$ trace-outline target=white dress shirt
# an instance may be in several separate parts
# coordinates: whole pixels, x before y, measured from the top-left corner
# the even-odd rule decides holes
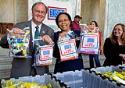
[[[31,25],[32,23],[32,37],[33,41],[34,39],[36,28],[34,27],[38,26],[39,27],[38,31],[39,29],[39,33],[42,25],[43,24],[37,25],[32,21]]]

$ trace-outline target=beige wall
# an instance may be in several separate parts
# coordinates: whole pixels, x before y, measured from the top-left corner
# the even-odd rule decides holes
[[[27,21],[28,19],[28,0],[15,0],[16,2],[15,8],[13,8],[17,10],[15,10],[16,18],[16,22],[18,22]]]
[[[15,23],[25,21],[28,19],[28,0],[0,0],[0,22],[13,23]],[[83,18],[81,22],[82,23],[88,23],[92,20],[96,20],[97,21],[99,25],[101,30],[103,31],[104,27],[105,19],[105,6],[106,0],[81,0],[81,15]]]
[[[100,0],[99,7],[100,8],[99,11],[99,17],[98,21],[101,29],[102,31],[103,32],[104,32],[105,24],[106,19],[105,21],[106,17],[106,0]]]
[[[81,14],[83,18],[81,22],[82,23],[88,23],[92,20],[96,20],[98,22],[99,26],[102,31],[104,30],[104,28],[105,24],[104,26],[105,20],[105,8],[106,2],[105,1],[107,0],[81,0]]]
[[[27,9],[28,5],[28,1],[26,0],[0,0],[0,22],[11,23],[15,23],[23,21],[26,21],[28,18],[28,7]]]
[[[0,22],[14,22],[15,19],[14,18],[15,16],[14,11],[13,7],[14,9],[14,0],[0,0]]]

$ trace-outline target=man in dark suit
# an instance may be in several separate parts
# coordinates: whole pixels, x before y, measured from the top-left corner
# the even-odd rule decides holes
[[[18,77],[25,76],[34,75],[32,74],[37,75],[35,74],[39,75],[43,75],[44,73],[48,73],[49,71],[49,70],[48,66],[33,66],[34,60],[35,59],[34,56],[34,42],[32,42],[34,39],[36,29],[36,25],[40,34],[40,36],[43,42],[42,41],[42,45],[47,44],[52,44],[53,42],[53,36],[54,32],[53,29],[52,29],[43,23],[43,19],[44,20],[47,13],[47,9],[48,10],[46,5],[45,4],[41,2],[36,2],[38,3],[33,4],[32,9],[32,19],[30,21],[19,23],[17,23],[13,29],[12,28],[13,32],[13,33],[18,34],[25,31],[24,30],[28,27],[29,29],[31,34],[29,47],[30,47],[30,52],[32,56],[32,58],[24,58],[18,59],[20,58],[14,58],[12,62],[12,68],[10,77]],[[5,47],[5,44],[3,43],[7,43],[4,41],[7,40],[6,36],[4,36],[1,40],[0,45],[1,47]]]

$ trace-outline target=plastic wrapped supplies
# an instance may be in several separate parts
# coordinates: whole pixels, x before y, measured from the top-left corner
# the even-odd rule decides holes
[[[3,79],[1,81],[1,88],[67,88],[65,84],[61,83],[52,76],[50,75],[45,74],[41,76],[40,75],[34,76],[36,77],[31,76],[27,76],[18,78],[19,79],[12,78],[7,80]]]
[[[78,58],[78,55],[76,45],[75,39],[71,39],[69,40],[65,41],[67,40],[58,42],[58,44],[60,55],[61,59],[60,57],[61,61],[73,60]]]
[[[24,31],[25,33],[16,34],[12,33],[11,34],[9,33],[7,37],[8,42],[9,44],[10,52],[10,56],[21,58],[23,57],[27,58],[31,57],[29,55],[29,47],[30,33],[30,29],[25,29]]]
[[[117,83],[113,81],[111,81],[107,79],[102,79],[102,77],[100,76],[98,76],[94,73],[88,70],[83,70],[77,71],[77,70],[75,71],[69,71],[61,73],[57,73],[53,75],[55,75],[57,79],[61,80],[61,82],[63,82],[68,86],[70,87],[68,88],[125,88],[125,86],[123,85],[117,85]]]
[[[98,54],[99,50],[99,37],[98,33],[84,33],[82,36],[79,49],[79,52],[85,54]]]
[[[103,79],[107,79],[111,81],[112,81],[112,84],[114,82],[119,85],[122,86],[124,85],[125,88],[125,71],[124,67],[125,69],[124,65],[122,66],[123,65],[119,65],[117,66],[108,66],[104,67],[92,68],[91,71],[94,72],[98,77],[100,75]]]
[[[35,49],[35,59],[34,66],[47,66],[52,64],[53,60],[52,61],[53,57],[53,46],[55,45],[42,45],[45,43],[43,41],[39,39],[40,40],[36,40],[34,43],[35,47],[34,45]]]

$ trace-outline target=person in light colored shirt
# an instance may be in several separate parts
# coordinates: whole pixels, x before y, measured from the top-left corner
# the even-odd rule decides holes
[[[43,22],[46,16],[48,9],[46,5],[42,2],[37,2],[33,4],[32,9],[32,19],[28,21],[19,23],[16,24],[14,28],[13,28],[11,32],[13,32],[15,34],[21,35],[19,34],[24,33],[25,29],[29,28],[27,29],[30,31],[29,48],[30,56],[31,54],[32,58],[14,58],[12,62],[12,66],[11,73],[10,77],[14,77],[15,78],[23,76],[38,75],[43,75],[44,73],[48,73],[49,71],[49,66],[37,66],[33,65],[35,62],[35,57],[34,42],[33,43],[36,29],[36,26],[38,26],[39,36],[42,40],[41,46],[47,44],[51,44],[53,43],[54,31],[54,30],[45,24]],[[7,36],[6,35],[1,39],[0,46],[4,48],[6,48],[4,47],[9,48],[7,42],[8,44],[7,40]]]
[[[91,21],[89,25],[88,26],[88,31],[86,32],[91,33],[98,33],[99,35],[99,50],[98,54],[89,54],[90,66],[90,68],[94,68],[95,66],[94,67],[94,62],[95,60],[96,67],[100,67],[101,65],[99,59],[99,55],[102,54],[102,43],[103,39],[102,38],[102,34],[100,30],[99,29],[98,25],[96,21]]]

